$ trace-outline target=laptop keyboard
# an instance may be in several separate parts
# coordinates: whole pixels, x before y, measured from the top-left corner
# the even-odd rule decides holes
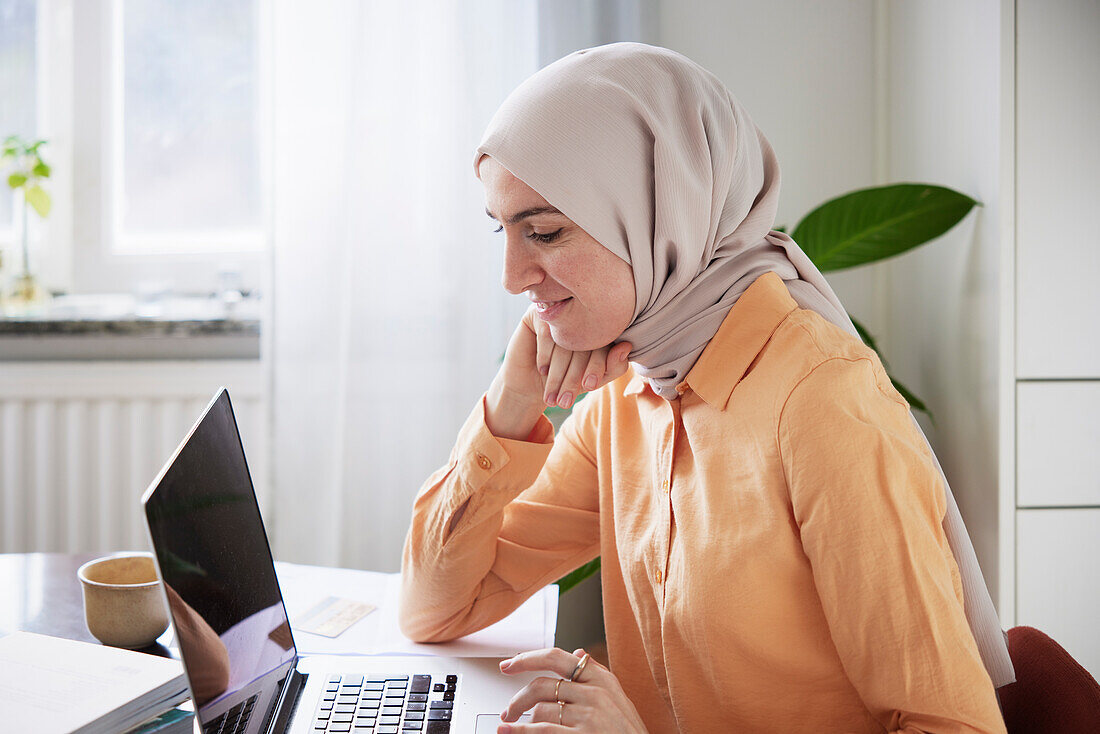
[[[431,675],[401,676],[331,675],[327,680],[315,715],[313,731],[317,734],[324,732],[364,734],[445,734],[449,732],[454,699],[457,687],[457,675],[447,675],[444,680],[433,683]]]
[[[203,726],[203,734],[243,734],[246,730],[252,714],[258,695],[257,693]]]

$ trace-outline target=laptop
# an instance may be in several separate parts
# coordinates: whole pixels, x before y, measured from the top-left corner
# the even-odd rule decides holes
[[[224,388],[219,390],[142,498],[150,538],[198,722],[203,734],[361,733],[389,734],[479,734],[496,731],[499,715],[514,694],[534,676],[503,676],[495,659],[412,656],[298,656],[228,393]]]

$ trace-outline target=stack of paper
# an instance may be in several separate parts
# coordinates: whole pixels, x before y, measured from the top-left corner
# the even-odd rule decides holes
[[[174,707],[189,697],[180,661],[127,650],[24,632],[17,632],[0,639],[0,719],[5,731],[69,734],[112,734],[130,729]]]

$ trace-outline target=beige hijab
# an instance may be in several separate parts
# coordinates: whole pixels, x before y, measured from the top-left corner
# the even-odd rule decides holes
[[[856,332],[842,304],[816,267],[789,236],[772,230],[778,205],[780,177],[776,154],[740,104],[716,77],[679,53],[638,43],[618,43],[575,52],[549,65],[526,80],[506,99],[488,126],[474,161],[487,153],[632,267],[636,290],[635,318],[620,339],[632,342],[631,363],[661,397],[670,399],[739,296],[763,273],[774,270],[782,279],[796,302],[856,336]],[[1003,634],[957,506],[944,476],[948,505],[944,526],[963,579],[966,613],[986,667],[997,687],[1015,680]]]

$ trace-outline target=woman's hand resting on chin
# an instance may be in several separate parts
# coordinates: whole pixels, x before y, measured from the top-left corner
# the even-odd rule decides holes
[[[570,407],[579,393],[597,389],[625,373],[628,365],[626,359],[633,346],[626,341],[589,351],[572,351],[554,344],[548,324],[539,319],[533,306],[526,312],[511,338],[501,367],[488,392],[486,402],[486,423],[495,436],[525,440],[547,406]]]
[[[580,732],[595,734],[621,733],[626,734],[645,734],[646,729],[633,703],[626,697],[614,673],[590,658],[574,680],[569,680],[584,654],[583,648],[571,654],[557,647],[520,654],[501,663],[501,671],[508,674],[538,671],[547,671],[561,677],[537,677],[515,695],[501,716],[504,723],[498,727],[498,734],[530,734]],[[525,711],[532,711],[532,722],[515,723]]]

